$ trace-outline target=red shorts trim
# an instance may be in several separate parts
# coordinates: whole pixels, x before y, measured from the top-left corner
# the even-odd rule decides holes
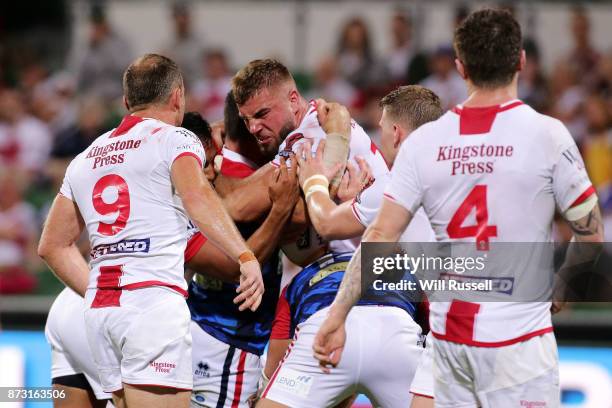
[[[267,386],[262,394],[261,399],[267,398],[266,397],[268,392],[271,386],[273,385],[274,381],[281,369],[283,364],[289,355],[294,345],[297,340],[299,331],[299,328],[296,328],[295,333],[294,339],[293,340],[288,347],[286,354],[280,362],[278,366],[270,379],[270,380]]]
[[[468,339],[463,339],[450,336],[444,335],[431,331],[434,337],[437,339],[465,345],[480,347],[502,347],[514,344],[525,341],[531,338],[543,335],[554,331],[552,326],[547,328],[542,329],[529,333],[513,339],[497,342],[481,342]]]
[[[192,391],[192,388],[182,388],[164,385],[154,384],[135,384],[123,382],[123,384],[138,388],[143,387],[156,387],[175,390],[180,391]]]
[[[139,289],[149,287],[161,286],[162,287],[167,287],[177,292],[186,298],[188,297],[188,292],[180,287],[175,285],[159,281],[144,281],[125,285],[121,287],[121,289],[130,290]]]
[[[410,393],[414,395],[414,396],[418,396],[430,399],[434,399],[434,397],[429,395],[418,393],[410,391]]]

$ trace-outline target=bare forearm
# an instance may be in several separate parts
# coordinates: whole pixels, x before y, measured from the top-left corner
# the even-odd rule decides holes
[[[268,260],[272,253],[278,246],[283,228],[289,218],[291,211],[286,211],[274,205],[263,223],[247,241],[247,245],[252,249],[259,262],[262,264]]]
[[[324,238],[326,238],[327,230],[332,225],[331,215],[336,205],[325,193],[319,192],[315,192],[309,196],[307,203],[308,213],[310,221],[317,232]]]
[[[69,287],[82,296],[84,296],[88,285],[89,269],[88,265],[76,246],[74,244],[68,247],[64,247],[52,248],[41,254],[42,257],[49,267],[60,280]]]
[[[236,226],[225,209],[220,199],[210,185],[204,187],[198,192],[190,192],[181,197],[186,210],[190,217],[203,234],[210,239],[221,249],[229,255],[232,259],[237,261],[240,255],[248,249]]]
[[[358,301],[361,295],[361,245],[359,247],[353,256],[345,272],[337,294],[331,308],[330,314],[336,314],[346,318],[350,310]]]
[[[274,166],[268,164],[260,169],[252,175],[246,178],[238,180],[221,176],[218,177],[219,181],[215,183],[216,190],[223,199],[223,202],[230,216],[237,222],[250,222],[258,219],[270,209],[272,204],[268,194],[268,187],[274,171]]]

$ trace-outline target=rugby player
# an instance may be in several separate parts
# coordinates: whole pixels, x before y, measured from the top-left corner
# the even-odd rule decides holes
[[[454,42],[457,69],[466,82],[469,91],[467,100],[435,121],[416,130],[400,148],[382,206],[374,222],[365,232],[363,242],[396,242],[409,224],[416,210],[423,207],[435,230],[438,241],[474,243],[476,250],[488,250],[491,242],[551,242],[552,222],[556,206],[574,231],[574,241],[600,243],[603,239],[603,229],[596,196],[575,143],[566,128],[560,121],[538,113],[517,99],[518,73],[525,63],[520,26],[510,13],[501,10],[485,9],[471,13],[455,31]],[[556,310],[561,304],[548,302],[470,302],[454,300],[450,302],[431,302],[430,322],[433,338],[435,388],[434,393],[436,407],[446,407],[560,406],[557,349],[551,323],[551,306]],[[315,340],[315,356],[325,365],[339,363],[346,340],[345,323],[350,310],[361,295],[361,248],[352,260],[329,314]],[[465,157],[452,156],[455,151],[471,152]],[[474,209],[476,214],[474,225],[468,216]]]
[[[115,405],[122,407],[188,406],[192,387],[190,318],[185,299],[187,286],[183,276],[184,249],[186,245],[188,217],[233,260],[240,263],[240,285],[236,299],[242,309],[256,310],[264,293],[259,263],[247,246],[212,188],[203,175],[204,150],[199,140],[193,133],[178,127],[183,118],[185,101],[182,75],[174,62],[160,55],[146,54],[133,62],[123,74],[124,101],[129,113],[117,128],[102,135],[69,164],[60,193],[53,203],[40,240],[39,253],[61,280],[85,298],[88,308],[85,313],[88,341],[98,369],[103,391],[112,392]],[[74,244],[86,226],[92,251],[89,267]]]
[[[311,316],[320,311],[324,312],[337,291],[342,275],[343,267],[328,260],[329,267],[322,266],[320,270],[311,265],[298,275],[283,292],[278,308],[271,344],[284,338],[289,338],[296,330],[300,333],[273,379],[284,378],[285,373],[293,370],[313,376],[316,384],[334,383],[334,386],[318,385],[329,391],[335,389],[341,399],[351,392],[361,391],[358,387],[363,385],[374,401],[385,406],[400,406],[410,399],[408,387],[411,381],[422,350],[418,345],[420,341],[420,330],[412,320],[416,311],[414,303],[407,301],[394,303],[391,308],[377,308],[379,318],[387,320],[380,330],[372,330],[378,337],[387,339],[402,337],[406,344],[394,350],[394,359],[390,362],[381,357],[381,351],[376,348],[376,340],[367,338],[356,320],[372,311],[365,306],[360,306],[359,311],[352,316],[353,324],[350,330],[362,341],[352,345],[352,356],[367,354],[377,356],[377,360],[366,364],[359,370],[352,366],[352,360],[331,371],[332,376],[326,376],[316,369],[317,362],[310,358],[311,337],[302,335],[302,330],[316,328],[318,316]],[[337,205],[329,196],[325,174],[327,170],[322,160],[322,141],[315,155],[311,157],[309,146],[305,146],[306,153],[297,155],[300,168],[300,179],[306,198],[309,216],[315,228],[324,239],[345,238],[361,235],[372,220],[382,202],[384,185],[388,182],[388,177],[378,177],[370,186],[366,186],[354,200]],[[439,98],[432,92],[420,86],[409,86],[398,89],[382,99],[383,115],[381,120],[382,134],[382,151],[388,163],[393,163],[400,145],[409,135],[412,130],[425,123],[439,118],[442,114]],[[425,215],[417,212],[417,221],[404,233],[403,242],[427,242],[434,239],[433,232]],[[334,109],[328,115],[319,113],[319,121],[324,125],[326,120],[335,120]],[[266,366],[268,376],[278,360],[268,359]],[[312,404],[323,406],[330,403],[313,399]],[[362,377],[346,375],[354,371],[360,371]],[[316,276],[323,276],[324,284],[312,283],[319,280]],[[308,358],[298,357],[303,348]],[[322,112],[323,101],[317,101]],[[408,311],[398,315],[399,308]],[[318,264],[326,264],[325,260],[319,260]],[[263,396],[269,398],[269,389]],[[296,401],[291,401],[288,405],[294,406]],[[273,392],[276,385],[270,385]],[[380,305],[390,305],[384,301]]]

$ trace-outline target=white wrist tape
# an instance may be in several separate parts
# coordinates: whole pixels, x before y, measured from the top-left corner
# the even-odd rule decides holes
[[[329,192],[328,188],[318,184],[314,185],[309,188],[308,189],[305,194],[305,199],[307,202],[309,198],[313,193],[317,192],[320,192],[325,193],[329,198]]]
[[[303,184],[302,187],[305,191],[309,189],[311,184],[317,184],[319,185],[324,184],[325,186],[329,186],[329,181],[325,175],[320,174],[316,174],[306,179]],[[313,182],[317,182],[318,183],[313,183]]]
[[[591,194],[584,202],[565,211],[565,218],[569,221],[576,221],[584,217],[589,214],[589,213],[595,206],[597,204],[598,198],[596,194]]]
[[[339,163],[344,163],[343,167],[336,174],[330,182],[331,187],[337,187],[340,185],[348,157],[349,153],[350,135],[344,135],[340,133],[327,133],[325,148],[323,156],[323,163],[329,168],[334,166]]]

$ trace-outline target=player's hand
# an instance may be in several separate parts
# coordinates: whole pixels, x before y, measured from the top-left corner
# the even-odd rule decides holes
[[[311,146],[310,142],[304,142],[298,149],[297,160],[299,168],[298,172],[299,178],[300,186],[304,186],[305,181],[314,175],[323,175],[330,181],[343,166],[340,162],[333,167],[328,169],[324,164],[323,157],[325,146],[325,140],[321,140],[318,145],[314,157],[311,153]]]
[[[347,162],[347,168],[337,192],[337,198],[342,202],[353,200],[357,195],[371,184],[374,180],[370,167],[367,162],[363,158],[359,156],[355,158],[359,167],[358,171],[351,162]]]
[[[351,125],[351,118],[348,109],[344,106],[337,103],[327,102],[322,99],[316,99],[317,107],[317,112],[319,124],[327,134],[332,133],[340,133],[344,135],[350,135]]]
[[[329,366],[336,367],[340,361],[342,353],[346,340],[345,319],[334,315],[331,312],[320,328],[314,340],[313,346],[314,356],[318,361],[323,372],[327,373],[331,372]]]
[[[277,208],[284,214],[292,210],[300,196],[300,190],[297,175],[297,165],[293,165],[290,169],[287,165],[284,157],[280,157],[280,164],[279,168],[275,170],[274,177],[274,181],[269,187],[269,195],[273,205],[273,208]]]
[[[264,292],[264,285],[259,262],[256,260],[240,263],[240,284],[236,291],[240,294],[234,298],[234,304],[240,304],[239,308],[240,312],[249,309],[252,311],[256,311],[262,300],[262,296]]]

